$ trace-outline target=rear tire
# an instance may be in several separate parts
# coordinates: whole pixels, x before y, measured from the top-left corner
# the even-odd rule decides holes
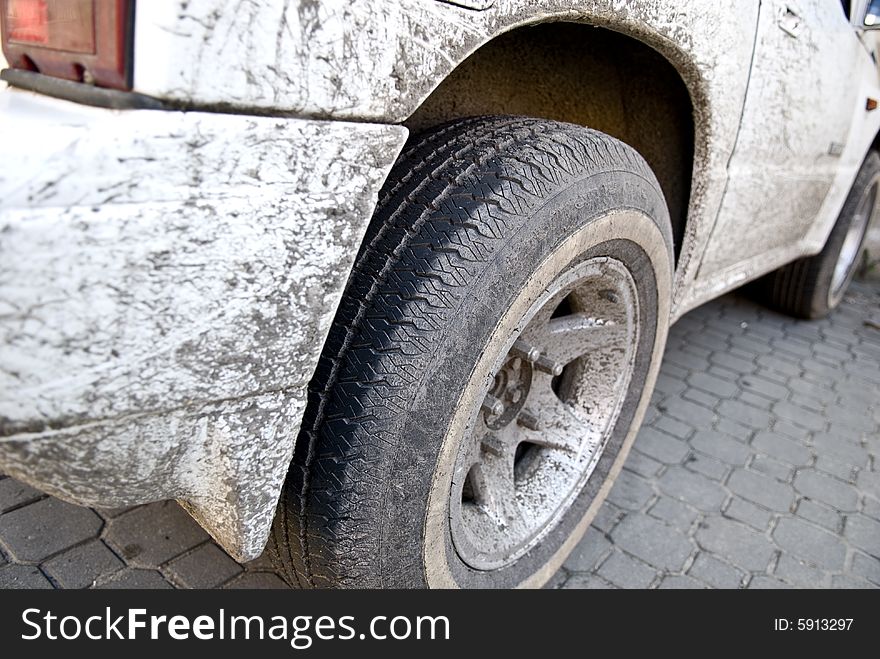
[[[844,205],[822,251],[817,255],[799,259],[757,280],[752,286],[755,296],[769,306],[795,317],[814,319],[825,317],[839,305],[857,269],[869,223],[876,207],[880,177],[880,155],[872,150],[866,158],[845,201]]]
[[[552,576],[595,516],[634,439],[656,377],[667,333],[672,267],[671,230],[663,196],[646,162],[629,147],[603,134],[572,125],[527,118],[487,117],[457,121],[425,133],[406,148],[389,176],[310,387],[308,408],[275,520],[269,551],[292,584],[304,587],[493,587],[540,586]]]

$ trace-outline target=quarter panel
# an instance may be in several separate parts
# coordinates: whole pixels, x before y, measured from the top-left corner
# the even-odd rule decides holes
[[[399,126],[199,113],[100,110],[10,89],[0,92],[0,141],[4,149],[0,176],[0,469],[44,490],[79,503],[100,506],[131,505],[169,497],[181,500],[225,548],[239,559],[254,558],[263,548],[305,405],[306,390],[383,180],[408,132]]]

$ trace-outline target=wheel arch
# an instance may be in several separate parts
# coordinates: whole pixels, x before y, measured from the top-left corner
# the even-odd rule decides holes
[[[700,75],[687,54],[669,42],[646,34],[635,35],[582,21],[542,19],[504,30],[484,41],[459,60],[454,68],[444,72],[403,121],[413,134],[450,120],[474,115],[513,114],[569,122],[600,130],[631,145],[646,159],[657,176],[669,207],[677,261],[684,243],[695,188],[693,181],[706,157],[708,143],[699,109],[707,107],[706,93]]]

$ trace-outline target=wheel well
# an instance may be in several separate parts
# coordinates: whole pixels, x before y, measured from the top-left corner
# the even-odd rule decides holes
[[[658,52],[634,38],[602,28],[573,23],[557,22],[524,27],[505,33],[481,47],[454,70],[404,123],[414,133],[451,119],[482,114],[517,114],[571,122],[599,130],[630,144],[646,159],[658,178],[671,214],[676,259],[679,254],[686,224],[694,157],[693,105],[688,90],[677,70]]]

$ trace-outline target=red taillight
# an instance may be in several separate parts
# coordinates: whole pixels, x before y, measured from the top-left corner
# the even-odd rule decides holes
[[[47,45],[49,40],[48,25],[48,2],[44,0],[9,0],[6,15],[8,23],[8,38],[10,42],[33,43]]]
[[[125,0],[0,0],[2,23],[3,50],[11,68],[34,70],[49,76],[91,83],[100,86],[121,89],[130,89],[131,27],[133,1]]]

